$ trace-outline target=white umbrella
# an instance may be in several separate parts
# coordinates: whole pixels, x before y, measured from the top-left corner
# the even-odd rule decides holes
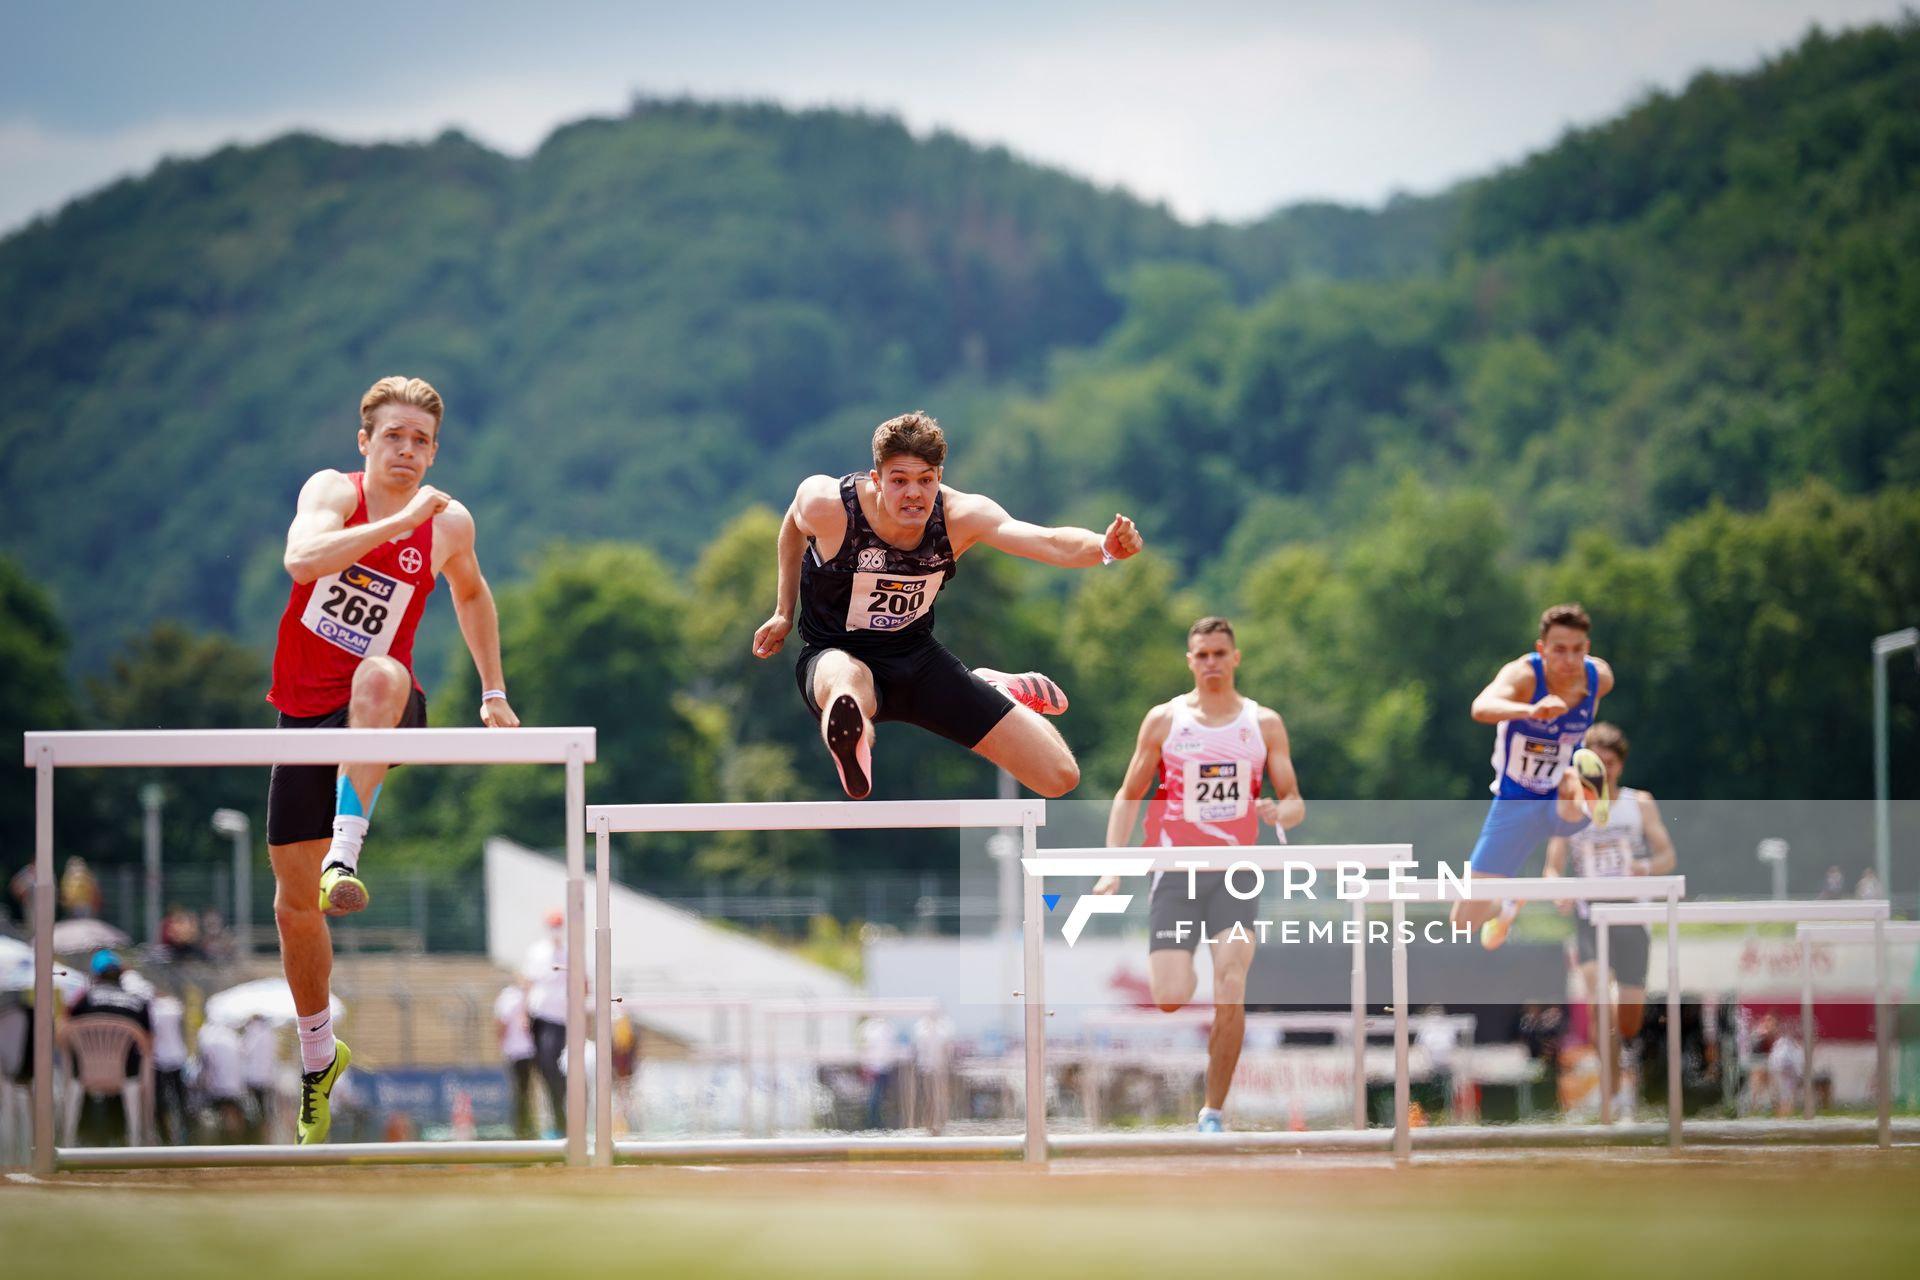
[[[0,934],[0,991],[31,991],[35,969],[32,944]],[[54,980],[57,991],[68,997],[87,985],[83,974],[56,962],[54,969]]]
[[[55,953],[70,954],[95,951],[101,949],[119,950],[129,946],[131,940],[125,932],[102,920],[87,918],[73,918],[57,922],[53,927],[52,945]]]
[[[275,1024],[292,1024],[298,1016],[290,989],[283,978],[261,978],[220,991],[207,998],[204,1009],[205,1021],[237,1028],[252,1018],[261,1017]],[[336,995],[330,998],[330,1012],[336,1022],[343,1016],[344,1008]]]

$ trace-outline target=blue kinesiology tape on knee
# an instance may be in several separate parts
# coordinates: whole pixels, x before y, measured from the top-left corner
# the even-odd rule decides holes
[[[357,791],[344,771],[338,776],[336,790],[336,816],[360,817],[371,821],[383,784],[376,784],[363,810]]]

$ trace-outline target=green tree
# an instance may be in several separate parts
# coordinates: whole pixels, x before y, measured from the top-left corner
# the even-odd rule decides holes
[[[688,691],[694,664],[686,642],[688,597],[666,563],[649,549],[631,543],[556,544],[536,563],[528,580],[497,591],[502,646],[511,701],[524,724],[597,726],[597,763],[587,768],[588,796],[602,803],[683,802],[714,798],[718,725]],[[471,770],[408,770],[397,779],[381,815],[393,815],[389,833],[408,842],[408,855],[417,865],[462,866],[478,854],[485,837],[500,834],[540,848],[564,844],[563,777],[558,769],[498,766]],[[473,665],[462,657],[431,706],[434,724],[475,725],[479,693]],[[670,847],[667,841],[649,841],[649,849]]]
[[[111,659],[104,674],[86,681],[87,719],[91,728],[144,730],[272,727],[276,716],[264,697],[270,681],[260,656],[225,636],[195,633],[177,622],[162,622],[131,640]],[[256,832],[263,832],[267,777],[262,769],[106,769],[80,782],[91,817],[85,827],[63,822],[63,843],[86,841],[89,857],[97,863],[136,862],[141,858],[142,809],[137,795],[144,784],[160,784],[165,798],[162,835],[168,865],[196,862],[226,863],[231,845],[211,831],[209,821],[216,808],[234,808],[251,814]]]
[[[25,575],[14,561],[0,554],[0,744],[12,751],[26,731],[73,728],[77,718],[64,669],[67,636],[48,595]],[[10,876],[13,865],[30,860],[34,844],[35,785],[33,772],[19,768],[17,759],[0,762],[0,848],[6,850],[0,872]]]

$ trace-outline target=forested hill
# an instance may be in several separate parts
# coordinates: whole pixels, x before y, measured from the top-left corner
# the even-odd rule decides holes
[[[449,398],[451,418],[436,481],[474,505],[497,565],[563,536],[634,537],[687,554],[746,503],[788,487],[796,442],[814,440],[814,466],[851,467],[876,416],[937,401],[939,387],[1031,384],[1055,349],[1094,343],[1116,323],[1126,272],[1150,260],[1208,264],[1249,300],[1283,279],[1430,269],[1450,228],[1447,201],[1405,202],[1388,215],[1309,206],[1249,228],[1187,227],[1159,208],[946,136],[918,140],[894,120],[838,113],[645,101],[626,117],[564,127],[525,162],[506,159],[453,134],[421,146],[348,147],[305,135],[163,165],[146,178],[119,183],[0,243],[0,486],[0,544],[54,591],[88,666],[116,639],[166,615],[229,628],[247,571],[267,579],[294,492],[311,469],[353,462],[354,401],[372,377],[399,370],[430,377]]]
[[[1125,509],[1148,536],[1149,556],[1084,575],[971,555],[939,625],[955,651],[992,667],[1046,669],[1076,693],[1062,730],[1084,764],[1081,799],[1111,794],[1144,709],[1185,682],[1179,639],[1196,612],[1230,612],[1244,641],[1243,688],[1284,711],[1306,793],[1321,800],[1484,796],[1489,733],[1465,709],[1550,599],[1583,598],[1620,680],[1604,711],[1632,735],[1634,770],[1666,798],[1856,799],[1872,791],[1869,641],[1920,616],[1920,20],[1837,36],[1813,35],[1753,72],[1706,75],[1455,191],[1367,210],[1300,206],[1249,226],[1185,226],[1158,208],[948,137],[917,138],[886,118],[672,102],[562,129],[528,160],[505,159],[454,135],[415,147],[346,147],[305,136],[160,166],[0,243],[0,729],[258,724],[266,647],[286,590],[280,546],[298,484],[318,466],[352,465],[355,399],[375,375],[404,370],[434,379],[451,406],[434,480],[476,509],[518,708],[530,723],[600,725],[594,793],[641,800],[794,799],[838,795],[784,661],[755,662],[745,645],[771,602],[776,513],[801,473],[860,466],[873,424],[908,407],[935,411],[954,440],[950,477],[1033,519],[1099,523]],[[551,842],[552,783],[499,770],[479,781],[410,770],[395,810],[411,856],[456,866],[492,832]],[[980,795],[993,787],[986,765],[927,734],[890,733],[876,795]],[[443,722],[464,722],[480,693],[444,605],[435,604],[417,650]],[[1920,673],[1901,661],[1890,674],[1892,793],[1920,795]],[[132,774],[75,801],[98,857],[138,847]],[[176,807],[209,857],[222,855],[201,814],[259,803],[257,781],[208,779]],[[32,801],[25,774],[0,785],[0,847],[27,829]],[[1756,865],[1737,839],[1717,846],[1728,892]],[[785,869],[826,857],[824,845],[796,842],[766,856]],[[702,866],[748,868],[760,853],[719,842]]]
[[[1912,21],[1804,43],[1748,75],[1708,75],[1450,195],[1369,211],[1303,206],[1249,227],[1184,226],[1162,209],[949,137],[916,138],[891,119],[663,101],[560,130],[523,162],[450,135],[420,146],[347,147],[303,135],[160,166],[0,242],[0,546],[54,593],[82,670],[161,617],[260,637],[282,589],[276,549],[297,484],[315,467],[352,464],[353,398],[381,371],[422,372],[445,390],[452,410],[436,480],[475,507],[497,576],[557,538],[636,538],[684,564],[744,505],[781,499],[798,471],[854,466],[874,420],[920,404],[944,416],[955,438],[954,480],[990,487],[1024,515],[1089,519],[1125,506],[1188,573],[1224,585],[1267,546],[1369,527],[1378,494],[1411,469],[1431,484],[1500,494],[1517,554],[1557,555],[1581,527],[1643,543],[1714,499],[1747,510],[1814,476],[1851,493],[1920,482],[1920,35]]]

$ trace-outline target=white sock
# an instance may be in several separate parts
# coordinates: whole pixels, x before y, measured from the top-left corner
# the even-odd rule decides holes
[[[330,1010],[323,1010],[315,1014],[299,1016],[296,1021],[303,1071],[308,1073],[325,1070],[332,1063],[335,1053],[335,1037],[332,1028]]]
[[[1503,900],[1499,917],[1501,923],[1510,924],[1517,915],[1519,904],[1517,900]]]
[[[1218,1120],[1222,1118],[1222,1110],[1204,1106],[1200,1109],[1198,1120],[1203,1123],[1210,1119]]]
[[[368,819],[358,816],[336,815],[333,820],[332,842],[322,868],[338,863],[344,865],[350,874],[357,873],[358,858],[369,827]]]

